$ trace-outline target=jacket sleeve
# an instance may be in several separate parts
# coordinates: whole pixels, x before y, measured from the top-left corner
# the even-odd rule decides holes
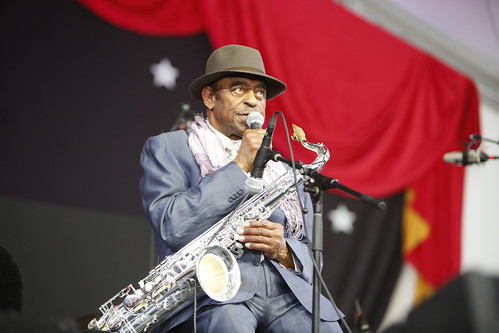
[[[231,162],[222,168],[209,174],[199,181],[199,168],[187,144],[187,135],[182,131],[162,134],[148,139],[143,148],[140,161],[143,172],[140,184],[142,204],[154,231],[164,240],[169,248],[174,252],[183,247],[226,215],[237,206],[239,200],[245,192],[244,183],[247,177],[243,170],[235,163]]]

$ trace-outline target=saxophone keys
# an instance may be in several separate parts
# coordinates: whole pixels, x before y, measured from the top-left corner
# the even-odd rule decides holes
[[[173,268],[174,272],[176,272],[178,274],[182,273],[187,267],[187,263],[184,262],[184,261],[180,261],[174,265]]]
[[[123,304],[127,310],[128,310],[133,307],[133,306],[137,304],[137,303],[140,299],[141,298],[137,295],[133,294],[128,296],[124,299]]]
[[[175,276],[173,271],[171,270],[166,270],[161,273],[161,275],[162,279],[167,281],[170,282],[174,280],[174,276]]]
[[[149,282],[145,283],[145,284],[143,288],[143,290],[145,293],[149,293],[154,289],[155,285],[153,282]]]

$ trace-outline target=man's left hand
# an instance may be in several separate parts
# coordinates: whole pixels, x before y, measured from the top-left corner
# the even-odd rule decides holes
[[[245,222],[243,227],[238,229],[239,241],[244,242],[247,248],[262,251],[265,256],[266,257],[277,261],[287,268],[294,268],[294,263],[292,254],[284,238],[283,226],[281,224],[272,222],[267,220],[249,220]]]

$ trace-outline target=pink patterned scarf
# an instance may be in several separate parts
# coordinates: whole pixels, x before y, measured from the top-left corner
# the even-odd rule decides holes
[[[192,123],[188,139],[188,143],[195,159],[201,170],[201,178],[214,171],[228,164],[230,161],[227,157],[222,141],[214,131],[201,116],[196,116],[194,122]],[[296,194],[284,202],[280,207],[287,219],[286,229],[289,238],[301,239],[304,234],[304,226],[299,203]],[[264,173],[263,180],[264,186],[267,186],[287,171],[282,164],[274,161],[269,161],[266,166]]]

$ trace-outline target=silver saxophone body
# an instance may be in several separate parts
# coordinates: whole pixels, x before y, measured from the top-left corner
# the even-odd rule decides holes
[[[255,195],[251,197],[236,209],[211,227],[176,253],[165,257],[147,276],[138,282],[139,288],[130,285],[124,288],[99,308],[103,315],[99,319],[95,318],[88,324],[88,328],[121,333],[137,333],[148,332],[159,325],[201,289],[211,298],[218,301],[226,301],[232,299],[238,291],[241,279],[238,265],[236,259],[243,255],[244,246],[233,237],[247,219],[266,219],[286,200],[296,193],[297,186],[304,183],[308,179],[298,170],[290,169],[274,182]],[[300,141],[304,147],[317,153],[316,160],[304,167],[319,171],[329,159],[329,150],[322,144],[313,144],[306,141],[305,135],[299,127],[292,125],[295,130],[293,139]]]

